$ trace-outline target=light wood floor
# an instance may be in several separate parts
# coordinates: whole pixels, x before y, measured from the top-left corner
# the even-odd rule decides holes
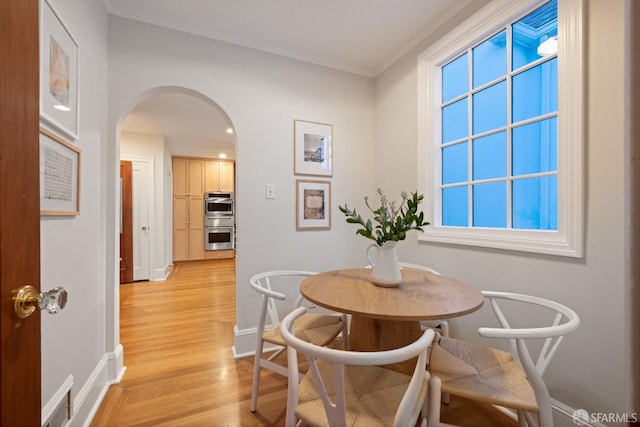
[[[231,351],[235,321],[235,260],[213,260],[198,262],[176,263],[167,282],[139,282],[120,286],[121,302],[121,339],[124,349],[124,362],[127,369],[121,382],[110,387],[93,421],[90,426],[284,426],[287,379],[263,369],[257,413],[250,413],[250,406],[253,357],[235,360]],[[473,427],[512,426],[517,425],[494,409],[452,397],[452,403],[443,409],[442,421]]]

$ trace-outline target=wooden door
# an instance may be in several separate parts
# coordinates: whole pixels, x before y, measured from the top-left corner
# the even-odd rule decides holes
[[[637,307],[640,303],[640,168],[636,165],[640,155],[640,121],[636,120],[640,113],[640,24],[640,4],[636,1],[629,1],[629,13],[630,31],[630,51],[629,81],[631,86],[629,95],[630,105],[627,118],[630,122],[630,153],[627,159],[630,172],[631,204],[631,248],[631,276],[634,280],[632,288],[632,306]],[[633,347],[631,357],[633,361],[633,408],[640,409],[640,328],[636,325],[640,325],[640,311],[634,308],[631,322],[636,326],[632,328],[632,342]]]
[[[189,240],[188,217],[188,198],[185,196],[173,196],[173,261],[184,261],[189,259]]]
[[[219,190],[219,161],[210,160],[206,161],[205,172],[205,192],[214,192]]]
[[[189,260],[201,260],[205,258],[204,245],[204,199],[201,197],[190,197],[189,200],[188,212],[189,220]]]
[[[188,192],[188,161],[183,158],[175,158],[174,156],[172,163],[173,187],[173,195],[187,196]]]
[[[229,161],[220,161],[219,185],[220,191],[229,192],[234,192],[234,163]]]
[[[0,357],[0,426],[39,426],[41,411],[40,312],[36,313],[24,320],[18,319],[13,309],[12,292],[23,285],[30,284],[40,289],[40,226],[39,203],[39,101],[38,0],[0,0],[0,39],[3,43],[0,52],[0,88],[2,92],[0,103]]]
[[[188,162],[189,166],[189,174],[188,189],[188,193],[190,197],[196,197],[203,198],[205,190],[204,187],[204,180],[205,160],[191,160],[191,158]]]
[[[133,282],[133,252],[132,219],[132,165],[131,161],[121,161],[120,165],[122,209],[121,215],[120,250],[120,283],[129,283]]]

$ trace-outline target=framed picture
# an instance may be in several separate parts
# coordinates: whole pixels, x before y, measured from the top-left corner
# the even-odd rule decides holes
[[[320,123],[298,120],[294,120],[294,174],[300,175],[332,176],[332,125]]]
[[[297,212],[296,221],[296,226],[297,230],[325,229],[330,229],[331,223],[330,215],[331,209],[331,200],[330,193],[332,184],[328,181],[296,180],[296,208]]]
[[[80,149],[49,130],[41,127],[40,134],[40,202],[41,215],[80,215],[80,169],[81,153]]]
[[[47,0],[40,0],[40,115],[43,120],[70,138],[76,140],[78,139],[78,120],[79,116],[78,101],[78,47],[77,43]]]

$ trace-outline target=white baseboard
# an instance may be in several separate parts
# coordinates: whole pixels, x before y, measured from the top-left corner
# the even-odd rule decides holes
[[[105,394],[108,387],[108,374],[106,354],[99,362],[85,383],[72,400],[71,419],[70,426],[88,426]]]
[[[150,281],[165,281],[167,278],[169,274],[170,269],[170,265],[166,265],[165,267],[161,268],[154,269],[152,273],[152,278],[151,276]]]
[[[77,416],[72,419],[72,425],[75,426],[89,427],[103,400],[109,388],[109,384],[105,384],[102,388],[98,390],[97,396],[92,406],[86,409],[87,416]]]
[[[124,367],[124,354],[123,347],[120,343],[113,352],[108,353],[104,356],[107,364],[108,380],[109,384],[119,383],[126,370],[126,367]]]
[[[232,350],[235,359],[242,358],[255,355],[255,351],[257,336],[257,329],[256,327],[239,330],[236,324],[234,327],[234,343]],[[274,346],[264,347],[264,352],[272,351],[278,348]]]
[[[591,427],[608,427],[601,423],[579,417],[580,414],[576,414],[578,410],[574,409],[563,403],[554,399],[551,399],[551,403],[554,423],[555,427],[574,427],[578,426]],[[517,411],[496,405],[492,405],[498,410],[515,421],[516,423],[518,420]],[[585,411],[584,415],[588,415]]]
[[[568,427],[584,426],[587,427],[608,427],[601,423],[594,421],[580,419],[574,422],[574,415],[578,409],[573,408],[555,399],[551,399],[551,404],[554,414],[558,414],[560,416],[553,419],[560,418],[559,423],[557,421],[556,426],[559,427],[565,426]]]
[[[241,330],[236,326],[238,325],[234,325],[234,344],[232,348],[233,354],[236,359],[245,357],[253,355],[255,352],[256,338],[257,328],[250,328]]]
[[[106,353],[98,363],[86,382],[72,399],[71,418],[69,426],[79,426],[88,427],[99,408],[101,403],[110,385],[120,381],[126,369],[123,365],[123,348],[119,344],[115,351],[110,353]]]

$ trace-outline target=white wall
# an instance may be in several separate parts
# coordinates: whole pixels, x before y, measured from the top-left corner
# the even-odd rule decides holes
[[[173,203],[172,155],[166,142],[164,145],[164,155],[163,153],[164,162],[162,166],[163,172],[163,177],[164,181],[163,186],[165,190],[166,198],[163,207],[162,213],[164,225],[164,252],[166,255],[166,265],[173,265],[173,208],[172,201]]]
[[[582,323],[578,332],[566,337],[550,366],[545,378],[553,398],[572,408],[582,408],[590,412],[631,413],[630,329],[629,284],[625,282],[626,259],[625,248],[625,168],[630,167],[624,156],[625,135],[624,48],[624,0],[605,2],[591,0],[587,2],[587,79],[586,98],[588,102],[586,113],[586,197],[585,258],[577,259],[429,243],[416,243],[415,235],[399,248],[402,260],[425,264],[482,289],[507,290],[534,294],[564,303],[575,309],[581,317]],[[442,29],[376,78],[376,184],[394,191],[415,189],[417,185],[417,55],[441,34]],[[476,339],[478,316],[470,316],[454,321],[454,332]],[[564,417],[556,422],[575,425]]]
[[[68,306],[55,316],[43,313],[41,322],[42,340],[42,406],[47,407],[66,380],[72,375],[74,382],[72,393],[74,415],[91,407],[104,382],[105,350],[105,250],[106,211],[113,208],[107,205],[105,189],[106,178],[107,116],[107,65],[108,18],[101,0],[50,0],[79,46],[79,139],[76,143],[81,150],[81,178],[80,215],[73,217],[41,217],[41,249],[42,289],[46,290],[57,286],[64,286],[69,295]],[[81,419],[87,413],[78,415]]]
[[[148,93],[165,86],[187,88],[213,100],[225,110],[237,131],[238,258],[237,262],[238,336],[250,332],[255,323],[255,300],[247,287],[250,275],[266,269],[293,268],[324,270],[364,264],[365,240],[354,235],[355,228],[345,223],[336,205],[346,203],[361,208],[363,194],[373,195],[376,185],[390,193],[417,187],[417,55],[447,29],[437,32],[374,80],[119,18],[110,18],[107,41],[107,16],[100,0],[51,0],[80,46],[80,147],[82,151],[82,182],[81,215],[73,218],[42,218],[42,289],[63,285],[69,292],[69,305],[61,314],[42,316],[42,403],[47,405],[69,375],[73,375],[74,426],[87,419],[102,385],[122,374],[122,354],[119,342],[116,212],[118,208],[117,166],[120,155],[119,126],[128,112]],[[430,244],[417,244],[414,235],[399,247],[403,260],[425,263],[483,289],[509,289],[554,298],[571,306],[582,316],[581,330],[566,338],[546,377],[553,397],[570,406],[594,412],[624,412],[630,410],[631,372],[630,368],[628,286],[624,283],[625,259],[624,175],[627,164],[624,157],[624,0],[588,0],[588,81],[585,258],[580,260]],[[295,178],[293,174],[292,138],[294,117],[334,124],[334,175],[332,181],[331,231],[295,232]],[[454,323],[454,331],[473,337],[473,317]],[[276,200],[264,199],[266,183],[276,184]],[[252,342],[236,341],[238,353],[249,352]]]
[[[166,184],[171,181],[170,172],[171,157],[163,136],[129,133],[122,132],[120,139],[120,158],[124,160],[131,160],[150,159],[153,164],[154,176],[151,190],[153,194],[153,205],[149,208],[150,233],[150,269],[149,280],[154,281],[164,280],[168,275],[169,267],[172,263],[172,254],[167,243],[167,230],[171,230],[171,219],[167,217],[167,212],[171,212],[171,186]]]
[[[247,284],[251,275],[264,270],[286,268],[324,270],[363,264],[365,241],[355,238],[355,230],[340,217],[337,204],[362,205],[362,196],[374,191],[374,87],[372,79],[166,29],[121,18],[110,17],[109,93],[109,127],[116,130],[111,145],[109,174],[115,179],[119,126],[126,114],[144,97],[163,87],[176,87],[199,93],[217,104],[228,116],[236,131],[237,143],[236,171],[237,175],[237,329],[236,352],[244,353],[253,349],[254,339],[242,340],[257,324],[256,305],[258,301]],[[295,226],[295,178],[293,171],[293,122],[295,118],[333,124],[334,172],[332,182],[331,230],[297,232]],[[276,200],[265,200],[265,187],[267,183],[276,185]],[[109,194],[109,201],[117,202],[115,195]]]

